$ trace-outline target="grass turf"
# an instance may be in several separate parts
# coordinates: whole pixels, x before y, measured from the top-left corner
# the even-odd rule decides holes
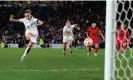
[[[60,49],[32,49],[30,53],[22,64],[20,61],[20,58],[22,55],[25,49],[21,48],[22,49],[9,48],[11,49],[0,49],[0,80],[104,80],[104,49],[100,49],[98,53],[98,56],[96,57],[92,54],[89,56],[87,56],[87,49],[74,49],[74,53],[73,56],[68,55],[69,51],[70,50],[67,50],[67,54],[64,58],[64,56],[62,56],[62,50]]]

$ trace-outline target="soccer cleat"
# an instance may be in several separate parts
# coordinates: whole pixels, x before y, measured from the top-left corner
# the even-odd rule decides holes
[[[97,53],[94,53],[94,56],[97,56]]]
[[[72,56],[72,51],[70,51],[70,56]]]
[[[90,56],[91,52],[88,52],[87,56]]]
[[[122,56],[126,55],[124,54],[126,53],[121,53]]]
[[[24,62],[25,58],[26,57],[21,57],[20,62]]]
[[[66,53],[63,53],[63,56],[66,56]]]

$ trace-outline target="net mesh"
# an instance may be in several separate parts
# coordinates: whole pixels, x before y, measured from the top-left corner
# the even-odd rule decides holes
[[[117,22],[116,31],[117,36],[116,41],[116,49],[115,64],[115,80],[133,80],[133,49],[132,51],[133,43],[133,1],[129,0],[130,1],[120,1],[122,0],[116,2],[117,7],[116,14],[116,24]],[[121,28],[125,26],[126,26],[126,28]],[[121,38],[121,36],[124,36],[124,38]],[[126,46],[124,49],[125,44]],[[119,49],[120,46],[120,51]],[[129,36],[128,34],[129,32]],[[123,24],[125,25],[122,25]]]

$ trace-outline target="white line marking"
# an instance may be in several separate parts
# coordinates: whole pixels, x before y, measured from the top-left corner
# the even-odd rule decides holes
[[[10,70],[8,71],[0,70],[0,72],[59,72],[72,71],[79,71],[77,72],[82,71],[102,71],[104,69],[97,69],[99,68],[95,69],[88,69],[82,68],[84,69],[58,69],[44,70],[31,70],[33,69],[29,70],[18,70],[20,69],[16,70]]]

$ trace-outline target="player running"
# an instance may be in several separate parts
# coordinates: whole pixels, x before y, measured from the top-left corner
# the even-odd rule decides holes
[[[120,55],[119,54],[120,47],[122,47],[122,55],[126,54],[125,53],[125,48],[126,50],[127,43],[130,43],[130,32],[129,34],[128,28],[127,28],[125,23],[124,23],[119,27],[117,28],[116,37],[116,48],[117,52],[116,56]]]
[[[26,29],[25,34],[27,40],[30,40],[28,45],[22,57],[21,58],[21,62],[23,62],[25,58],[30,51],[34,43],[35,45],[37,42],[38,33],[37,26],[41,25],[44,23],[42,21],[35,18],[31,15],[31,10],[26,10],[24,14],[25,16],[25,18],[17,19],[10,18],[10,21],[15,22],[20,22],[24,23]]]
[[[96,23],[92,23],[91,27],[89,27],[87,33],[87,37],[92,39],[93,41],[93,45],[95,46],[94,55],[97,56],[97,54],[99,46],[99,34],[101,36],[104,41],[104,37],[102,33],[96,25]],[[91,53],[91,51],[92,45],[88,45],[88,55],[87,53],[88,57]]]
[[[68,43],[69,48],[70,46],[70,54],[72,57],[72,43],[74,35],[73,34],[73,30],[76,25],[77,24],[71,25],[71,23],[68,19],[66,22],[66,24],[63,29],[63,53],[64,57],[66,55],[66,51],[67,43]]]

